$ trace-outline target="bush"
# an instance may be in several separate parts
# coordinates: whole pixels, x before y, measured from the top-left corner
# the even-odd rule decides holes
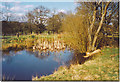
[[[25,41],[26,47],[28,48],[32,48],[34,45],[34,39],[30,38],[27,38]]]
[[[88,32],[87,31],[88,26],[87,22],[84,17],[80,16],[72,15],[73,14],[69,15],[68,15],[63,22],[62,27],[63,30],[65,34],[65,37],[64,38],[65,42],[73,48],[80,51],[80,53],[82,53],[86,52],[88,40],[87,39]]]

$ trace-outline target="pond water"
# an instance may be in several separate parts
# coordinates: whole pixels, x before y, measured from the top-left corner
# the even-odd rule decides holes
[[[63,51],[56,52],[52,52],[48,51],[46,52],[40,51],[42,52],[36,51],[34,52],[29,50],[28,52],[28,50],[24,50],[15,52],[16,51],[11,51],[8,53],[3,53],[2,62],[2,73],[3,77],[7,78],[4,80],[32,80],[32,76],[36,76],[37,75],[39,76],[52,74],[55,70],[62,65],[66,65],[68,66],[70,65],[70,61],[74,61],[73,58],[76,60],[74,56],[73,51],[71,51],[66,49]]]

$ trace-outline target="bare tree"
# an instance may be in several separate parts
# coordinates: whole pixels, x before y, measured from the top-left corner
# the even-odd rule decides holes
[[[12,15],[12,11],[10,10],[11,8],[11,6],[9,2],[5,2],[1,5],[4,5],[4,9],[2,9],[2,20],[9,21],[11,21],[13,17]]]
[[[89,42],[88,47],[88,51],[92,51],[96,49],[97,45],[96,47],[96,42],[99,34],[103,26],[103,24],[104,24],[108,25],[113,22],[111,21],[116,18],[115,13],[118,17],[118,3],[116,2],[109,2],[111,1],[107,2],[103,2],[99,1],[100,2],[84,2],[80,3],[80,6],[76,9],[78,10],[77,14],[81,15],[82,14],[83,16],[87,16],[89,21],[90,21],[89,23],[88,34],[88,38]],[[98,24],[98,28],[96,27],[95,26],[96,22]]]
[[[44,21],[48,20],[46,19],[50,11],[50,10],[44,7],[44,6],[40,6],[36,8],[32,11],[28,12],[28,14],[26,16],[28,17],[28,21],[32,23],[38,24],[42,24],[46,22]]]
[[[28,19],[28,21],[29,23],[37,25],[37,27],[40,29],[38,29],[40,33],[44,31],[45,29],[46,22],[48,17],[48,15],[50,11],[50,10],[44,7],[44,6],[40,6],[36,8],[32,11],[28,12],[28,14],[26,15]]]

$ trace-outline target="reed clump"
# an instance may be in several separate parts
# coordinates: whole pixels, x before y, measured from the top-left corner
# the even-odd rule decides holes
[[[10,38],[6,39],[2,39],[2,50],[5,51],[16,50],[27,49],[42,50],[47,50],[47,49],[52,51],[54,50],[58,50],[65,49],[66,47],[65,43],[64,42],[61,38],[61,35],[60,35],[54,34],[56,35],[26,35],[18,37],[14,36]]]

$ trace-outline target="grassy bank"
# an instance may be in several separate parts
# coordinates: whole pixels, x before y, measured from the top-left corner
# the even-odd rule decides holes
[[[26,48],[28,45],[28,44],[32,43],[32,42],[36,39],[31,36],[33,35],[23,35],[19,37],[15,36],[6,36],[2,37],[2,50],[4,51],[17,50]],[[31,45],[32,45],[33,44],[31,44]]]
[[[102,53],[103,54],[99,55],[91,60],[86,61],[84,64],[80,65],[79,64],[75,65],[71,65],[70,68],[64,67],[59,67],[59,69],[52,74],[48,76],[41,76],[40,78],[36,77],[33,78],[33,80],[118,80],[119,78],[119,59],[118,48],[104,48],[103,50],[102,48]]]
[[[42,40],[45,41],[43,40],[52,41],[54,38],[54,40],[57,39],[62,39],[61,36],[62,35],[56,34],[50,34],[52,35],[42,34],[41,35],[39,34],[40,35],[32,34],[30,35],[20,35],[19,37],[15,36],[3,36],[2,39],[2,49],[3,51],[18,50],[24,49],[31,48],[35,45],[36,45],[37,40]]]

